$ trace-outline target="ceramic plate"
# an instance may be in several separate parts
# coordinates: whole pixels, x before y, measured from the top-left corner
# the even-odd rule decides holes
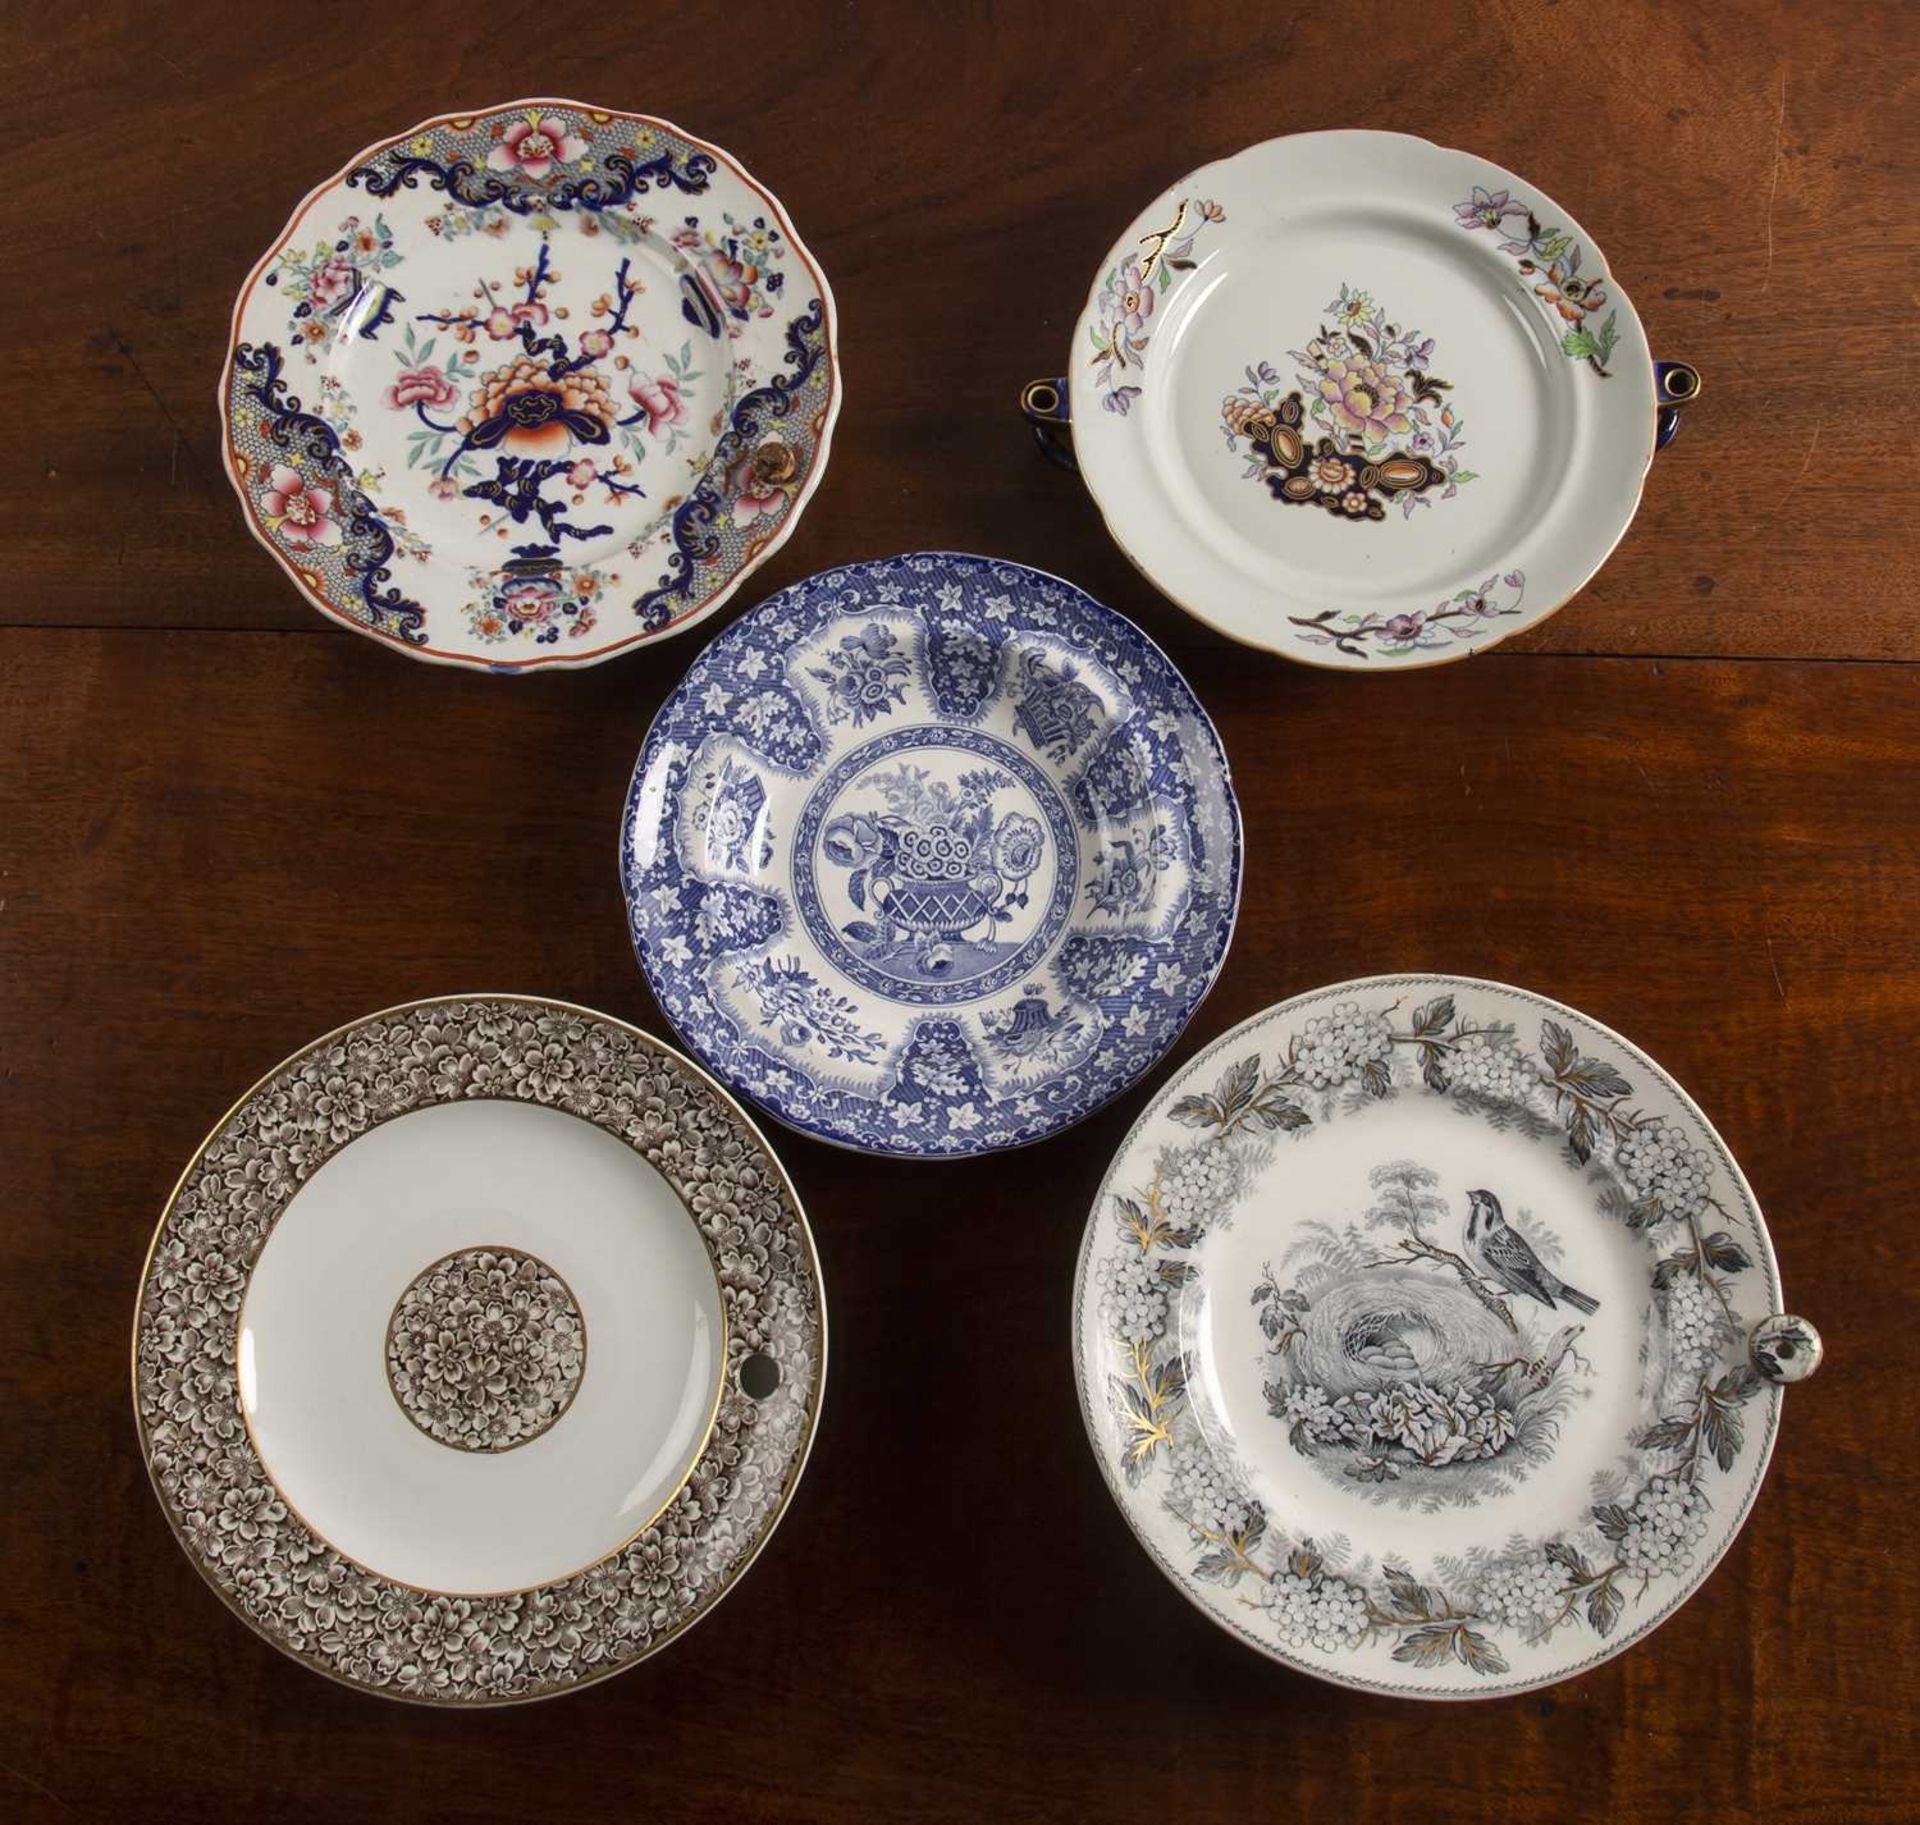
[[[505,671],[589,663],[702,620],[791,532],[822,471],[839,396],[831,292],[776,201],[726,154],[655,118],[539,100],[434,120],[370,148],[308,197],[240,292],[221,391],[227,469],[254,532],[323,612],[418,657]]]
[[[920,1156],[974,1154],[1031,1142],[1083,1118],[1160,1058],[1210,987],[1227,948],[1240,886],[1240,824],[1218,736],[1168,658],[1132,624],[1065,582],[1015,564],[931,552],[824,572],[772,597],[712,641],[660,712],[636,765],[623,828],[622,868],[635,945],[657,999],[689,1046],[721,1076],[796,1128],[865,1151]]]
[[[1656,375],[1640,320],[1585,229],[1535,186],[1479,158],[1396,133],[1326,132],[1272,140],[1191,174],[1146,207],[1108,255],[1077,327],[1069,375],[1074,455],[1118,542],[1160,589],[1231,637],[1316,664],[1374,670],[1463,658],[1541,620],[1585,584],[1628,527],[1656,444]],[[1698,375],[1679,365],[1661,377],[1669,402],[1697,391]]]
[[[1209,1616],[1269,1656],[1338,1683],[1435,1699],[1481,1696],[1548,1684],[1610,1656],[1650,1631],[1696,1589],[1737,1533],[1757,1492],[1779,1426],[1779,1383],[1812,1372],[1819,1341],[1801,1321],[1784,1317],[1772,1246],[1747,1182],[1697,1107],[1654,1062],[1605,1028],[1539,995],[1469,979],[1410,977],[1353,982],[1281,1003],[1211,1045],[1159,1093],[1121,1147],[1089,1218],[1075,1293],[1076,1360],[1084,1417],[1111,1489],[1139,1538],[1168,1576]]]
[[[394,1698],[481,1705],[548,1697],[633,1665],[705,1614],[744,1572],[777,1523],[805,1461],[822,1397],[826,1323],[807,1221],[779,1164],[736,1103],[701,1071],[641,1032],[580,1008],[510,996],[424,1002],[378,1014],[317,1041],[253,1087],[203,1146],[177,1186],[151,1247],[135,1319],[133,1393],[155,1492],[184,1550],[232,1610],[270,1642],[320,1673]]]

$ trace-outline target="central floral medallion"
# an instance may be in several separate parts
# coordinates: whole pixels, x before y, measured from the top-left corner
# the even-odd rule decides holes
[[[573,1294],[557,1273],[533,1255],[505,1249],[475,1248],[452,1253],[425,1269],[403,1292],[390,1318],[386,1342],[386,1373],[396,1401],[412,1423],[437,1442],[465,1451],[497,1453],[528,1443],[550,1429],[571,1405],[585,1370],[585,1325]]]
[[[1395,502],[1405,518],[1434,498],[1447,499],[1477,476],[1459,464],[1465,425],[1446,397],[1452,386],[1431,371],[1434,340],[1390,320],[1369,294],[1343,284],[1306,348],[1287,352],[1296,369],[1292,389],[1265,359],[1245,369],[1246,382],[1222,401],[1222,424],[1229,449],[1247,456],[1247,477],[1261,480],[1281,504],[1317,507],[1344,521],[1380,521]]]
[[[1072,910],[1077,887],[1077,841],[1068,811],[1046,773],[1010,743],[978,730],[925,728],[899,730],[852,751],[822,779],[802,813],[795,894],[804,924],[822,950],[848,977],[895,1000],[933,1004],[976,999],[1022,979],[1056,939]]]

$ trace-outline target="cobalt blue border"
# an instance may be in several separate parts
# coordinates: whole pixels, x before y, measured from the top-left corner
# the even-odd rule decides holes
[[[635,952],[661,1010],[684,1044],[721,1080],[800,1133],[860,1151],[916,1158],[970,1157],[1034,1143],[1084,1119],[1132,1086],[1169,1051],[1216,981],[1231,942],[1244,872],[1242,825],[1224,750],[1206,710],[1163,650],[1133,623],[1064,580],[1021,564],[956,553],[920,552],[820,572],[761,602],[712,641],[662,705],[640,750],[623,810],[619,868]],[[932,645],[957,619],[939,586],[961,590],[966,629],[999,641],[1025,634],[1069,642],[1110,669],[1127,666],[1136,711],[1123,726],[1151,763],[1157,798],[1172,799],[1189,820],[1195,877],[1185,913],[1155,946],[1163,964],[1116,983],[1103,973],[1124,949],[1072,934],[1049,961],[1050,972],[1098,1009],[1103,1030],[1085,1061],[1049,1082],[993,1095],[978,1083],[943,1102],[916,1085],[918,1112],[909,1126],[891,1123],[885,1105],[901,1088],[898,1078],[879,1096],[801,1081],[793,1065],[748,1037],[705,991],[707,968],[721,948],[699,932],[707,900],[730,936],[750,928],[762,948],[792,928],[783,898],[735,883],[702,883],[685,865],[667,807],[676,804],[691,756],[714,734],[727,734],[775,770],[804,775],[826,750],[813,708],[783,680],[785,653],[831,620],[872,606],[919,620],[916,660],[935,667]],[[937,1047],[951,1022],[936,1010],[920,1020],[893,1063],[903,1069],[921,1044]],[[633,842],[649,775],[656,770],[651,861],[642,868]],[[710,710],[710,690],[752,707],[754,728],[741,727],[734,708]],[[662,947],[677,936],[694,952],[686,962],[669,963]],[[1196,793],[1206,794],[1209,828],[1200,823]],[[974,1104],[972,1120],[949,1119]]]

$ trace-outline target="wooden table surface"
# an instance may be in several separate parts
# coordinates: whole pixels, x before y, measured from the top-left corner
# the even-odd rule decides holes
[[[0,210],[9,433],[0,448],[0,1818],[729,1820],[1912,1819],[1916,1813],[1916,1320],[1920,622],[1916,617],[1913,304],[1918,13],[1901,5],[1404,5],[688,6],[625,12],[416,4],[355,9],[72,1],[7,8],[0,57],[14,125]],[[1068,1299],[1080,1227],[1105,1162],[1148,1091],[1016,1160],[874,1164],[780,1133],[823,1253],[835,1352],[817,1452],[779,1535],[731,1602],[655,1661],[558,1704],[474,1716],[421,1712],[327,1685],[240,1628],[172,1543],[140,1465],[126,1386],[126,1332],[148,1232],[179,1168],[236,1091],[313,1034],[381,1006],[430,993],[506,988],[577,999],[662,1031],[624,936],[613,851],[626,773],[652,713],[708,630],[580,674],[505,681],[418,665],[320,620],[247,534],[220,468],[214,392],[233,292],[302,192],[369,141],[432,111],[553,93],[657,112],[729,147],[779,191],[839,296],[847,399],[824,488],[747,600],[826,564],[924,546],[991,551],[1066,574],[1146,626],[1184,665],[1234,758],[1249,846],[1244,909],[1226,972],[1179,1055],[1279,997],[1346,976],[1422,968],[1499,976],[1565,999],[1636,1038],[1698,1094],[1768,1208],[1791,1302],[1825,1329],[1829,1368],[1795,1395],[1754,1517],[1703,1592],[1645,1644],[1554,1691],[1460,1708],[1386,1701],[1327,1688],[1254,1656],[1193,1613],[1129,1539],[1083,1439],[1069,1368]],[[1274,133],[1388,125],[1485,152],[1576,209],[1644,316],[1657,353],[1698,363],[1707,384],[1612,563],[1550,623],[1477,662],[1377,680],[1317,673],[1226,646],[1172,610],[1117,554],[1077,481],[1037,461],[1011,408],[1020,381],[1057,370],[1090,273],[1132,211],[1183,170]]]

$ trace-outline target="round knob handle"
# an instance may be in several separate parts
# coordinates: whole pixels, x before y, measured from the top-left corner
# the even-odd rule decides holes
[[[1801,1382],[1812,1376],[1820,1365],[1824,1353],[1822,1340],[1813,1325],[1798,1316],[1777,1314],[1760,1321],[1749,1336],[1749,1355],[1754,1368],[1769,1384],[1782,1385]]]

